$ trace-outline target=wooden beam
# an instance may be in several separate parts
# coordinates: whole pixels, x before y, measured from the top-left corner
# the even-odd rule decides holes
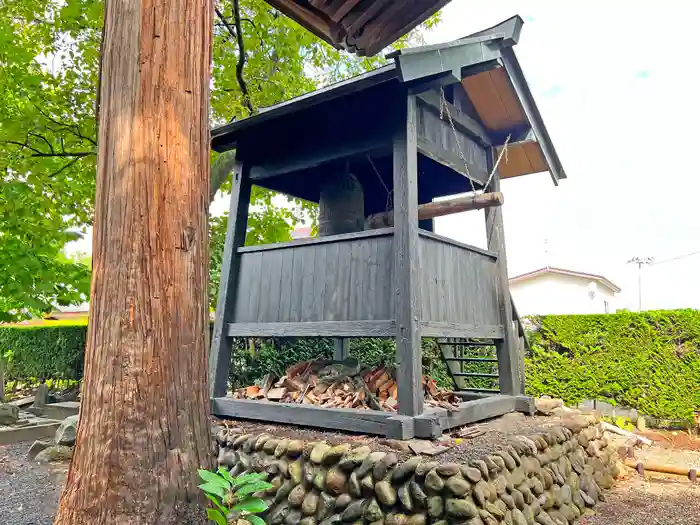
[[[515,411],[516,407],[516,397],[505,395],[493,395],[488,397],[464,402],[459,404],[458,412],[446,412],[445,416],[440,418],[440,423],[443,431],[448,429],[500,416]]]
[[[373,321],[363,320],[361,321],[330,321],[308,322],[283,322],[261,323],[228,323],[227,328],[227,336],[232,337],[389,337],[396,334],[396,322],[392,320],[383,320]]]
[[[418,151],[425,156],[455,171],[468,178],[470,178],[480,186],[484,184],[488,178],[488,174],[482,169],[467,161],[467,166],[457,153],[448,151],[437,145],[423,138],[419,138],[417,142]]]
[[[502,394],[511,395],[522,394],[520,381],[518,375],[518,341],[513,328],[512,306],[508,282],[505,237],[502,211],[501,207],[487,208],[485,218],[488,249],[498,254],[496,276],[496,290],[501,323],[504,328],[504,338],[496,343],[498,361],[500,390]],[[496,192],[500,191],[500,177],[498,171],[496,171],[487,190]],[[491,149],[488,160],[490,169],[494,164],[494,149]]]
[[[418,212],[417,103],[415,95],[407,95],[405,118],[394,139],[393,166],[394,209],[394,253],[396,332],[396,355],[398,363],[397,372],[399,411],[401,415],[413,416],[420,415],[423,410],[421,329],[419,320],[420,290],[420,278],[418,274]]]
[[[418,221],[432,219],[443,216],[450,215],[467,211],[484,209],[488,207],[499,206],[503,204],[503,197],[502,193],[485,193],[423,204],[418,206]],[[393,226],[394,222],[393,213],[393,211],[384,212],[371,215],[366,218],[365,227],[372,229]]]
[[[486,36],[482,37],[469,38],[443,44],[423,46],[411,49],[397,51],[389,55],[397,61],[402,82],[410,82],[449,71],[461,71],[460,76],[464,78],[466,69],[470,71],[472,67],[486,64],[490,67],[501,58],[501,50],[499,46],[493,44],[493,36]]]
[[[558,186],[558,181],[566,177],[565,172],[537,106],[512,47],[503,50],[502,61],[511,84],[518,98],[547,163],[553,183]]]
[[[424,411],[424,413],[418,416],[414,417],[414,429],[415,437],[419,438],[436,439],[442,436],[443,432],[441,421],[441,419],[447,417],[447,411],[444,409],[439,409],[431,408]]]
[[[423,321],[421,324],[422,336],[427,337],[466,338],[478,338],[499,340],[504,338],[504,330],[502,326],[496,325],[474,325],[449,322],[443,322]]]
[[[233,319],[238,283],[238,276],[240,257],[236,250],[244,244],[247,227],[248,212],[251,190],[251,185],[248,175],[248,166],[239,166],[233,171],[228,224],[221,271],[220,286],[209,356],[209,383],[210,397],[219,397],[226,394],[231,363],[231,341],[225,332],[226,324]]]
[[[439,235],[429,231],[421,230],[419,233],[420,237],[430,238],[442,243],[449,244],[465,250],[484,255],[493,259],[497,259],[498,255],[494,252],[471,245],[460,242],[450,238]]]
[[[395,426],[405,424],[395,419],[396,413],[370,410],[329,408],[319,406],[248,400],[235,400],[231,398],[222,397],[212,399],[212,411],[213,415],[245,419],[258,420],[269,422],[307,426],[319,428],[383,435],[397,431]]]
[[[436,13],[452,0],[439,0],[430,2],[428,6],[417,14],[412,14],[405,22],[402,26],[392,27],[393,31],[387,33],[385,30],[386,26],[382,26],[379,36],[373,35],[369,36],[365,54],[368,56],[372,56],[387,46],[386,42],[394,42],[402,36],[408,33],[431,16]],[[420,6],[423,2],[410,1],[405,3],[405,8],[412,7],[416,5]]]
[[[515,402],[515,411],[531,415],[533,415],[535,410],[534,400],[531,396],[520,395],[514,396]],[[465,401],[469,401],[483,399],[499,395],[497,392],[493,393],[466,391],[459,391],[454,393]]]
[[[450,112],[455,129],[464,133],[476,141],[483,147],[488,147],[493,145],[488,133],[481,123],[464,113],[448,101],[441,102],[447,107],[441,111],[441,105],[440,94],[434,91],[428,91],[417,95],[420,104],[438,116],[443,115],[443,120],[447,120],[446,110]]]
[[[372,230],[325,236],[326,237],[315,237],[303,238],[287,242],[263,245],[247,246],[238,248],[238,253],[250,253],[264,251],[284,249],[305,246],[331,243],[338,242],[346,242],[373,237],[379,237],[393,235],[394,228],[380,228]]]
[[[315,140],[313,144],[308,143],[290,152],[282,152],[269,155],[268,160],[255,164],[250,175],[252,180],[261,180],[318,166],[336,160],[365,153],[379,155],[390,150],[391,139],[390,135],[382,136],[382,132],[369,135],[364,135],[343,141],[342,147],[338,147],[337,141],[322,147]]]
[[[343,48],[338,41],[340,26],[339,26],[317,12],[301,5],[297,1],[281,0],[266,0],[269,4],[289,17],[318,37],[338,49]]]

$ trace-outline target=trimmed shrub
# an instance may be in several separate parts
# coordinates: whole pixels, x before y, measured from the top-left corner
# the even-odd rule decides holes
[[[11,380],[25,380],[33,377],[39,380],[56,379],[78,380],[82,377],[86,331],[86,323],[67,323],[63,322],[49,325],[30,326],[0,326],[0,352],[4,357],[6,365],[6,379]]]
[[[542,316],[529,318],[535,329],[530,335],[532,353],[526,360],[527,392],[533,395],[546,394],[562,398],[566,403],[573,404],[589,399],[601,400],[638,409],[642,413],[660,418],[692,420],[694,412],[700,411],[700,311],[690,310],[627,312],[601,315]]]
[[[312,359],[331,359],[333,354],[333,339],[323,338],[273,338],[275,339],[256,340],[252,347],[247,341],[239,339],[234,342],[233,359],[230,376],[230,383],[235,388],[246,386],[261,379],[268,373],[278,376],[282,376],[287,368],[299,362]],[[395,367],[395,344],[392,339],[361,338],[350,339],[349,354],[362,363],[372,368],[382,365],[391,368]],[[434,340],[425,340],[423,344],[423,373],[435,379],[440,386],[452,389],[452,383]]]
[[[23,326],[17,325],[0,327],[0,351],[6,358],[8,380],[47,379],[65,379],[78,380],[82,378],[84,354],[86,339],[86,324],[61,322],[37,326]],[[250,340],[244,339],[234,339],[230,383],[235,388],[247,386],[262,378],[269,372],[280,377],[289,366],[305,360],[320,358],[331,359],[333,352],[333,343],[331,339],[321,338],[275,338]],[[395,350],[394,341],[389,339],[350,339],[350,355],[370,367],[385,365],[389,367],[395,366]],[[433,378],[442,386],[451,388],[451,381],[434,341],[426,340],[423,345],[423,372]]]

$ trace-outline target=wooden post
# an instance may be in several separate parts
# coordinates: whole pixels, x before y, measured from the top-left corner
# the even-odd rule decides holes
[[[397,374],[399,414],[410,416],[421,415],[423,410],[421,330],[420,325],[420,285],[418,275],[418,201],[417,178],[417,108],[415,95],[408,95],[405,118],[394,139],[393,150],[394,220],[395,295],[395,307],[397,328],[396,347],[398,365]]]
[[[347,359],[349,355],[349,340],[346,338],[333,338],[334,350],[333,359],[337,361],[343,361]]]
[[[244,245],[246,232],[251,189],[251,184],[249,176],[249,165],[237,165],[232,174],[232,186],[226,237],[227,241],[225,245],[221,270],[219,296],[217,301],[216,314],[209,356],[209,390],[211,398],[222,397],[226,395],[231,363],[232,339],[226,334],[226,326],[233,318],[238,282],[238,276],[240,257],[236,250]]]
[[[518,341],[513,326],[512,305],[508,282],[505,242],[503,223],[502,206],[485,208],[485,218],[488,250],[498,253],[496,277],[496,287],[501,323],[504,328],[504,339],[496,343],[496,348],[498,361],[500,393],[506,395],[515,395],[522,394],[518,371]],[[485,191],[492,192],[500,192],[500,177],[497,171]],[[489,172],[493,169],[495,149],[489,147],[488,156],[488,166]]]

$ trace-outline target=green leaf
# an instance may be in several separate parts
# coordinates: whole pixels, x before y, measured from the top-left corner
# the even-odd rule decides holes
[[[225,514],[228,512],[226,508],[213,496],[210,494],[205,493],[205,496],[220,510]]]
[[[244,518],[253,525],[265,525],[265,521],[261,518],[258,516],[252,514],[244,516],[246,517]]]
[[[213,473],[207,470],[201,469],[198,472],[200,477],[206,482],[215,484],[221,486],[225,490],[229,490],[232,484],[219,474]]]
[[[232,511],[236,511],[250,513],[257,513],[264,512],[268,507],[266,503],[262,499],[256,498],[251,498],[240,503],[232,507]]]
[[[221,485],[209,482],[204,484],[199,485],[199,488],[205,492],[211,494],[218,496],[223,499],[226,491]]]
[[[210,508],[206,509],[207,513],[207,518],[211,521],[215,522],[218,525],[227,525],[227,520],[224,514],[222,514],[219,510]]]
[[[256,481],[254,482],[246,483],[239,489],[234,493],[238,498],[261,491],[270,489],[274,486],[265,481]]]
[[[234,478],[232,484],[234,488],[248,483],[265,480],[267,477],[267,473],[248,473],[250,474],[245,474],[241,476]]]
[[[221,466],[217,469],[217,473],[230,484],[233,485],[233,479],[229,471],[226,467]]]

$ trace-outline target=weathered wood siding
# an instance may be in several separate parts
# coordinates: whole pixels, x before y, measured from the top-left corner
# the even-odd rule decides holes
[[[422,306],[421,315],[422,321],[460,323],[458,324],[485,326],[501,324],[497,300],[496,283],[497,258],[494,254],[421,230],[420,235],[419,252]]]
[[[419,98],[417,117],[418,148],[424,154],[451,167],[461,173],[465,171],[464,161],[459,154],[460,148],[465,157],[470,175],[477,181],[485,182],[488,177],[487,151],[459,130],[455,130],[450,124],[447,114],[443,113],[443,121],[433,108],[421,103]]]
[[[319,239],[302,240],[284,244],[239,248],[240,260],[239,285],[233,321],[237,323],[307,322],[332,321],[394,320],[393,267],[393,228],[373,231],[331,236]]]

